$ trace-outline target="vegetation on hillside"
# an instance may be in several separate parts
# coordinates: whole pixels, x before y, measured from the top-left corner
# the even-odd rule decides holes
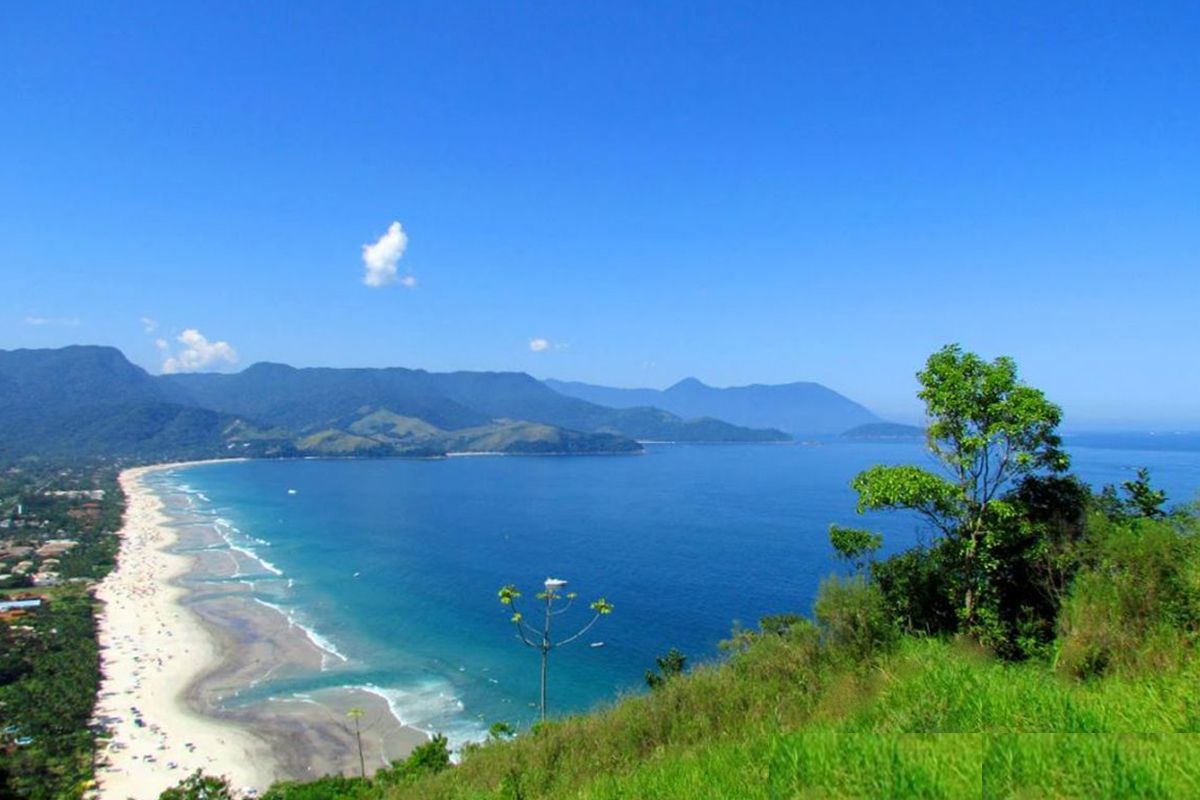
[[[238,456],[429,457],[455,452],[493,452],[517,454],[627,453],[641,450],[636,440],[711,442],[786,441],[791,437],[777,430],[749,429],[711,418],[686,419],[656,408],[611,409],[558,393],[526,374],[478,372],[435,373],[406,369],[299,369],[277,364],[256,364],[237,374],[183,374],[151,376],[110,347],[74,346],[58,349],[0,351],[0,462],[25,458],[124,458],[145,462]]]
[[[0,581],[0,599],[37,598],[41,606],[9,613],[0,622],[0,797],[51,800],[80,797],[91,783],[97,733],[90,725],[100,678],[99,652],[96,636],[96,603],[89,593],[91,585],[110,571],[115,563],[118,530],[124,500],[111,467],[95,468],[42,463],[6,470],[0,478],[0,572],[10,576]],[[45,545],[68,545],[64,552],[46,550]]]
[[[912,468],[874,468],[855,479],[862,508],[909,508],[924,514],[938,535],[929,545],[873,562],[879,536],[865,530],[833,528],[832,545],[853,567],[849,575],[829,577],[820,588],[810,619],[792,613],[765,618],[755,630],[736,630],[724,645],[727,658],[684,672],[682,654],[666,654],[647,678],[654,690],[587,714],[542,723],[515,739],[500,736],[466,749],[458,766],[412,771],[401,762],[382,779],[327,778],[317,795],[313,784],[278,786],[270,797],[476,799],[489,798],[728,798],[1200,797],[1200,657],[1200,520],[1192,509],[1169,510],[1146,474],[1096,494],[1070,475],[1055,432],[1059,412],[1041,393],[1021,383],[1010,360],[985,361],[952,347],[936,353],[920,376],[930,418],[931,447],[949,468],[940,474]]]

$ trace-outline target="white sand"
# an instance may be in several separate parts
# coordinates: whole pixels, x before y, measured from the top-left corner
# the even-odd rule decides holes
[[[119,478],[128,503],[121,539],[118,567],[101,583],[96,595],[106,603],[99,623],[103,677],[96,716],[114,735],[96,773],[99,798],[115,800],[153,798],[197,769],[227,777],[235,788],[266,789],[275,775],[274,759],[266,742],[239,726],[197,714],[187,706],[183,694],[197,675],[220,659],[218,647],[197,616],[178,602],[184,590],[171,582],[190,568],[189,557],[163,552],[175,539],[175,529],[161,525],[166,521],[161,500],[142,485],[141,478],[149,471],[182,466],[175,464],[125,470]]]

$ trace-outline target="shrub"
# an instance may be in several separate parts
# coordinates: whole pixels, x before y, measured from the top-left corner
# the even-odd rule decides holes
[[[404,761],[396,761],[388,768],[380,770],[374,775],[374,781],[384,785],[391,785],[416,780],[428,775],[432,775],[444,770],[450,766],[450,752],[447,738],[442,734],[435,734],[430,741],[416,747]]]
[[[1195,518],[1181,517],[1165,520],[1146,518],[1110,520],[1097,513],[1090,522],[1092,534],[1084,571],[1076,577],[1059,621],[1061,643],[1060,666],[1079,677],[1093,677],[1114,669],[1143,667],[1178,661],[1182,650],[1200,634],[1200,539]]]
[[[821,583],[815,605],[815,615],[823,640],[834,655],[843,657],[852,662],[865,664],[891,649],[897,640],[899,633],[885,604],[883,595],[875,585],[866,581],[860,575],[846,579],[831,577]]]
[[[164,791],[159,795],[159,800],[231,800],[234,796],[227,780],[222,777],[208,776],[197,770],[175,786]]]
[[[378,796],[378,793],[372,790],[371,782],[362,778],[331,775],[309,782],[284,782],[275,784],[262,796],[262,800],[364,800]]]
[[[686,666],[687,658],[683,653],[676,648],[671,648],[665,655],[656,658],[657,672],[646,670],[645,679],[647,686],[652,689],[658,689],[665,685],[667,681],[682,674]]]
[[[940,555],[946,545],[937,545],[931,548],[916,547],[871,565],[872,580],[882,595],[882,602],[897,625],[907,632],[930,635],[953,632],[957,627],[957,612],[951,600],[951,590],[947,572],[948,567]]]

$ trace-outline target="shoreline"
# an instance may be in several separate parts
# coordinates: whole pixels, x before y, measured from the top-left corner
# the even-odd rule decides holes
[[[176,582],[190,569],[189,557],[168,551],[176,538],[160,498],[141,483],[147,473],[206,462],[183,462],[123,470],[118,479],[127,499],[117,566],[100,584],[95,594],[103,603],[98,622],[102,675],[94,717],[113,734],[102,754],[97,756],[96,781],[98,798],[154,797],[197,769],[227,776],[236,788],[265,788],[274,776],[268,744],[250,732],[197,713],[183,702],[184,692],[206,667],[219,659],[218,646],[196,617],[179,603],[187,591]]]
[[[221,541],[212,526],[169,507],[163,492],[144,483],[146,475],[173,469],[248,460],[240,458],[168,463],[123,470],[118,478],[127,501],[117,566],[98,586],[95,597],[103,602],[98,617],[102,677],[93,718],[111,733],[110,741],[101,740],[96,759],[96,796],[101,799],[152,798],[198,769],[227,778],[234,789],[263,791],[278,780],[310,780],[329,773],[358,774],[358,757],[353,735],[345,721],[345,711],[356,705],[377,721],[375,732],[363,741],[369,764],[385,764],[428,739],[427,734],[397,721],[384,700],[368,692],[348,689],[317,699],[273,698],[249,707],[225,708],[222,701],[274,675],[321,669],[327,653],[280,610],[255,600],[252,583],[238,583],[240,593],[205,590],[205,578],[233,579],[240,570],[233,549],[175,548],[207,537],[209,546]]]

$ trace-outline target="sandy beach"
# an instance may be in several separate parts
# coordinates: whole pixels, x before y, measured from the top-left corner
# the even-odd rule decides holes
[[[99,624],[103,678],[95,718],[112,736],[99,756],[96,774],[98,798],[110,800],[153,798],[197,769],[226,777],[236,789],[262,791],[276,780],[313,778],[328,773],[358,773],[358,753],[344,713],[353,705],[363,708],[371,729],[364,736],[368,770],[402,756],[427,738],[423,732],[398,724],[381,698],[363,691],[342,691],[303,701],[280,699],[233,711],[222,708],[222,700],[269,676],[321,668],[328,656],[278,612],[253,601],[250,585],[241,585],[242,593],[206,593],[187,586],[186,578],[198,568],[208,574],[237,573],[236,557],[221,551],[182,554],[171,551],[183,538],[204,536],[203,530],[190,531],[170,514],[159,494],[147,487],[142,479],[150,472],[206,462],[126,469],[119,478],[128,501],[117,567],[96,590],[105,605]]]

